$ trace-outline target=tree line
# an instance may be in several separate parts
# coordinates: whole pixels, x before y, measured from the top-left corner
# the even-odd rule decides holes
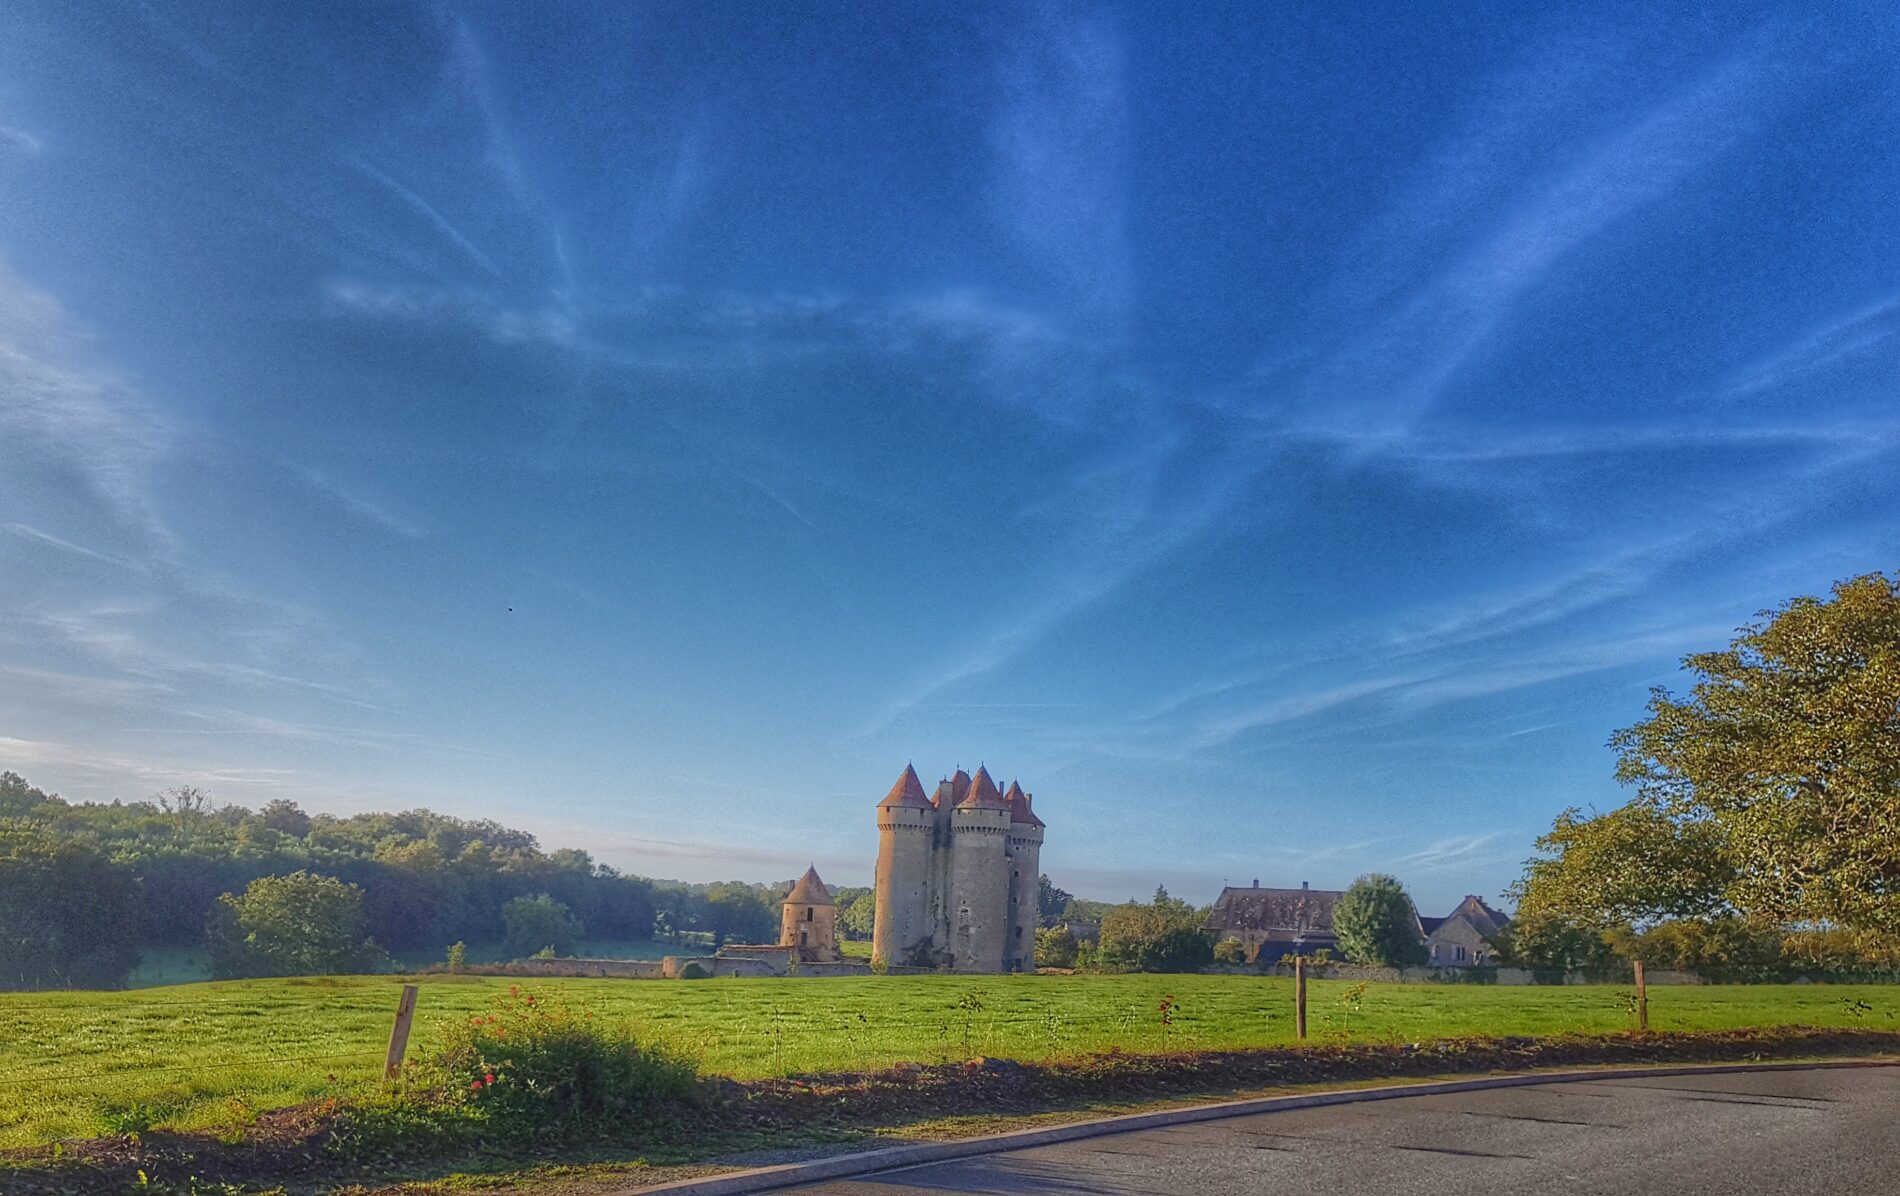
[[[214,966],[229,975],[270,965],[233,947],[219,936],[279,941],[289,929],[266,911],[297,898],[321,906],[331,921],[321,938],[358,964],[383,951],[444,950],[449,943],[497,944],[510,941],[510,903],[545,901],[559,912],[556,938],[650,939],[664,907],[669,932],[762,938],[775,932],[776,905],[758,894],[736,915],[714,886],[664,885],[621,873],[576,849],[542,850],[533,835],[491,821],[462,819],[423,809],[342,817],[308,814],[292,801],[274,800],[258,810],[214,803],[203,791],[185,786],[136,802],[76,803],[39,789],[14,772],[0,773],[0,988],[115,987],[124,984],[144,948],[210,947]],[[335,882],[339,890],[265,888],[251,895],[255,882],[298,875]],[[541,907],[517,906],[517,924]]]

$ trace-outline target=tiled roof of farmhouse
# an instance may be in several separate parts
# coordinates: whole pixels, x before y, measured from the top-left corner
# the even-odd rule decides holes
[[[929,808],[930,803],[924,792],[919,778],[913,767],[907,763],[906,768],[889,793],[879,804],[879,808],[900,807]]]
[[[1468,919],[1481,934],[1493,935],[1510,923],[1510,917],[1490,907],[1477,895],[1467,895],[1445,920],[1462,915]]]
[[[1342,891],[1248,887],[1229,887],[1224,889],[1212,907],[1207,923],[1210,928],[1229,931],[1243,930],[1285,933],[1291,935],[1333,934],[1332,916],[1334,904],[1344,895]]]
[[[1030,795],[1024,792],[1016,781],[1014,779],[1004,794],[1004,799],[1011,812],[1011,820],[1013,824],[1027,824],[1041,827],[1045,825],[1034,813],[1030,805]]]
[[[812,865],[798,881],[785,899],[786,904],[813,905],[834,905],[835,903],[826,886]]]
[[[957,803],[958,807],[1004,810],[1009,808],[986,769],[980,766],[966,794]]]

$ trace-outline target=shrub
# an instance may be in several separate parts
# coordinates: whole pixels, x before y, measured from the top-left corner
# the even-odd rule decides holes
[[[1077,962],[1078,942],[1067,926],[1039,929],[1036,933],[1035,961],[1038,965],[1059,968],[1074,968]]]
[[[458,941],[448,946],[446,954],[446,965],[448,972],[457,973],[463,969],[466,963],[466,942]]]
[[[625,1133],[628,1126],[651,1120],[670,1104],[691,1099],[696,1092],[696,1066],[667,1049],[639,1042],[627,1023],[598,1020],[587,1010],[512,988],[495,1013],[477,1016],[451,1029],[436,1064],[448,1097],[473,1113],[493,1132],[501,1137],[582,1136],[607,1132]]]
[[[1238,939],[1223,939],[1214,945],[1212,955],[1213,961],[1218,964],[1237,965],[1246,963],[1246,948]]]

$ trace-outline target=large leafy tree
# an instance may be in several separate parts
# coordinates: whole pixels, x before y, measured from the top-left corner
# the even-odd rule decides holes
[[[1373,873],[1357,878],[1333,906],[1332,925],[1342,953],[1352,962],[1387,967],[1419,966],[1427,960],[1415,908],[1402,884],[1389,874]]]
[[[1871,574],[1838,582],[1827,598],[1799,597],[1743,628],[1727,649],[1685,658],[1696,679],[1685,697],[1654,689],[1645,720],[1614,735],[1619,780],[1636,787],[1639,796],[1627,807],[1589,820],[1569,811],[1540,843],[1546,858],[1532,861],[1518,889],[1521,909],[1595,926],[1724,911],[1783,926],[1836,927],[1874,943],[1900,940],[1900,578]]]
[[[23,820],[0,819],[0,989],[34,989],[58,987],[120,988],[138,961],[139,898],[134,875],[88,844],[58,837]]]
[[[730,941],[742,943],[769,943],[778,941],[779,910],[776,904],[769,904],[762,894],[750,884],[735,882],[716,882],[707,887],[705,901],[706,929],[711,931],[715,950]]]
[[[300,871],[282,877],[261,877],[251,882],[242,895],[223,894],[212,915],[207,939],[214,975],[220,978],[333,974],[363,972],[372,969],[383,955],[367,933],[362,889],[332,877]]]
[[[1152,903],[1131,902],[1111,908],[1101,920],[1098,962],[1108,968],[1133,971],[1166,972],[1192,971],[1212,961],[1212,944],[1204,929],[1206,914],[1185,901],[1171,897],[1163,887],[1158,887]]]
[[[556,955],[570,955],[583,931],[582,925],[572,914],[568,906],[545,893],[512,899],[501,910],[505,930],[504,941],[508,951],[524,956],[551,949]]]

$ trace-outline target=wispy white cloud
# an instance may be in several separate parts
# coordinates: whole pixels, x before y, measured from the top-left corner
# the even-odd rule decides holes
[[[1583,150],[1566,169],[1527,182],[1511,201],[1497,205],[1507,214],[1468,251],[1417,282],[1401,286],[1372,269],[1356,285],[1376,314],[1333,312],[1332,319],[1354,319],[1347,332],[1322,328],[1313,340],[1338,347],[1318,359],[1283,352],[1270,355],[1256,375],[1279,410],[1297,409],[1301,421],[1321,426],[1391,432],[1412,428],[1435,403],[1452,377],[1504,322],[1514,305],[1566,255],[1641,207],[1670,193],[1715,157],[1738,143],[1758,122],[1762,107],[1762,64],[1752,52],[1743,52],[1646,111],[1625,127]],[[1519,128],[1524,137],[1547,136],[1543,129],[1510,116],[1525,100],[1511,99],[1502,114],[1489,111],[1479,123],[1481,149],[1455,150],[1436,162],[1440,171],[1461,171],[1472,158],[1507,167],[1514,159],[1493,152],[1496,127]],[[1415,212],[1406,193],[1371,243],[1396,243],[1431,232],[1447,218],[1441,204]],[[1429,190],[1456,196],[1464,184],[1441,184]]]
[[[41,141],[33,135],[21,129],[0,124],[0,146],[30,156],[39,156],[43,147]]]
[[[172,540],[151,499],[152,477],[173,444],[172,426],[120,378],[83,362],[86,338],[51,297],[35,290],[0,263],[0,423],[0,464],[22,453],[9,467],[24,473],[29,465],[52,465],[66,472],[100,507],[100,515],[143,540],[151,549],[169,548]]]
[[[464,257],[498,281],[504,278],[502,270],[488,255],[454,225],[436,208],[412,190],[369,163],[360,159],[352,163],[358,171],[393,195],[413,211],[421,216],[446,240],[462,253]]]
[[[301,468],[295,471],[302,480],[352,515],[394,534],[409,539],[420,539],[425,533],[415,523],[393,512],[385,506],[371,501],[327,475],[315,469]]]
[[[65,553],[121,568],[136,569],[141,567],[136,562],[102,553],[20,523],[0,523],[0,531],[35,545],[51,548]]]
[[[1104,12],[1082,13],[1051,7],[1040,10],[1000,66],[998,101],[990,132],[997,156],[996,207],[1002,225],[1050,275],[1064,295],[1096,311],[1119,311],[1129,299],[1130,271],[1125,226],[1128,120],[1121,41],[1111,17]]]
[[[1790,345],[1741,369],[1728,386],[1730,396],[1746,397],[1777,390],[1821,372],[1863,362],[1881,348],[1892,346],[1900,328],[1900,295],[1893,295],[1864,306],[1807,333]],[[1900,379],[1900,353],[1891,353],[1881,358],[1889,384]]]
[[[501,346],[543,344],[564,348],[576,347],[576,327],[568,313],[554,306],[512,306],[497,294],[479,290],[420,284],[380,284],[339,278],[323,288],[324,309],[333,316],[404,322],[424,326],[475,329]]]

